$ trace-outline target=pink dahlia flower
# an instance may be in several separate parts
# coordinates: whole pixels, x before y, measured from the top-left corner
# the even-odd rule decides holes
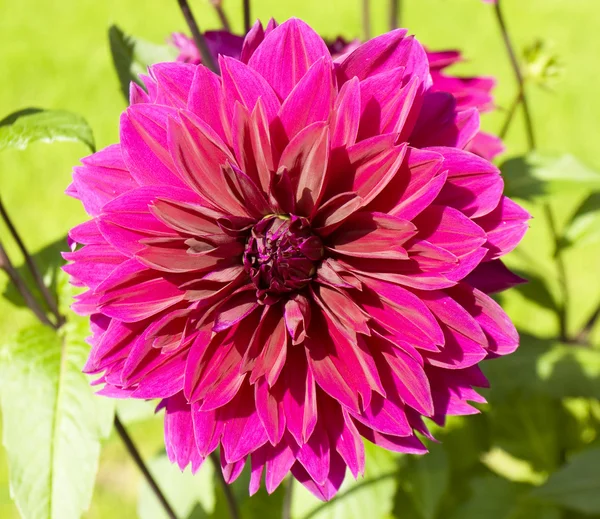
[[[489,77],[468,77],[452,76],[444,73],[444,69],[463,60],[460,52],[454,50],[434,52],[426,50],[427,56],[429,60],[432,83],[431,92],[445,92],[454,96],[458,110],[465,110],[469,108],[475,108],[481,113],[491,111],[494,107],[492,91],[496,84],[495,78]],[[219,54],[239,58],[242,52],[243,38],[224,31],[206,32],[205,37],[211,51],[216,58]],[[487,159],[491,160],[505,150],[501,140],[497,136],[479,131],[467,146],[468,150]],[[193,40],[182,33],[177,33],[172,36],[172,42],[180,51],[177,60],[197,64],[201,64],[201,56]],[[328,48],[335,61],[340,61],[362,43],[358,40],[349,41],[339,36],[336,40],[327,42]],[[257,24],[252,30],[255,37],[262,38],[262,27]],[[265,32],[270,32],[276,25],[275,21],[271,20]]]
[[[453,97],[432,91],[428,59],[422,45],[399,29],[364,43],[335,65],[323,39],[301,20],[292,19],[265,34],[258,26],[246,37],[240,59],[220,57],[220,77],[204,67],[181,63],[155,64],[143,79],[148,92],[132,85],[132,104],[120,118],[120,142],[85,158],[67,192],[81,201],[92,219],[70,231],[71,240],[84,246],[65,255],[73,282],[90,289],[76,298],[74,310],[92,316],[92,350],[84,371],[99,375],[103,395],[161,400],[165,413],[165,443],[170,460],[195,471],[218,447],[225,481],[235,481],[248,461],[251,465],[250,493],[257,492],[264,471],[267,491],[272,492],[289,471],[319,498],[330,499],[341,485],[347,467],[355,478],[365,467],[363,438],[390,450],[417,454],[427,452],[416,433],[429,436],[423,416],[443,425],[445,416],[477,413],[468,401],[484,402],[473,388],[487,385],[477,363],[515,350],[519,336],[506,314],[484,291],[501,290],[519,281],[498,259],[516,246],[527,228],[528,213],[502,195],[503,183],[496,166],[464,149],[478,131],[477,109],[459,110]]]

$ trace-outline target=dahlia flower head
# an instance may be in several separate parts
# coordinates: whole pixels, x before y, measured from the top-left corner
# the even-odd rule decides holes
[[[147,90],[131,84],[131,105],[120,117],[120,142],[83,159],[67,192],[81,201],[92,219],[71,230],[70,239],[83,247],[65,254],[73,283],[89,288],[75,299],[74,311],[92,316],[91,352],[84,371],[97,376],[101,394],[122,398],[162,399],[166,450],[171,461],[194,471],[218,448],[224,479],[230,483],[250,464],[250,494],[259,490],[263,474],[267,491],[272,492],[289,472],[320,499],[331,499],[342,483],[347,467],[355,478],[366,468],[363,438],[392,451],[421,454],[427,451],[417,434],[429,437],[424,416],[442,425],[446,416],[477,413],[468,401],[485,402],[474,389],[488,384],[478,365],[482,360],[512,353],[519,338],[509,318],[488,294],[520,282],[498,259],[516,246],[527,228],[528,213],[503,195],[503,182],[496,166],[464,149],[478,132],[478,109],[459,110],[452,98],[433,90],[428,57],[419,42],[401,29],[373,38],[335,64],[324,40],[302,21],[293,18],[282,24],[256,25],[245,39],[240,58],[219,57],[220,76],[201,66],[178,62],[153,65],[142,79]]]
[[[458,110],[465,110],[469,108],[476,108],[480,113],[489,112],[495,108],[492,92],[496,85],[495,78],[486,76],[465,77],[449,75],[445,69],[453,65],[464,61],[461,52],[456,50],[432,51],[425,49],[429,63],[432,83],[431,91],[443,92],[453,96]],[[209,49],[215,60],[220,54],[238,59],[241,55],[244,38],[226,31],[206,31],[204,35]],[[504,151],[504,147],[501,139],[494,135],[479,130],[467,145],[466,149],[489,160],[491,160]],[[200,65],[202,59],[193,39],[182,33],[174,33],[169,42],[180,51],[176,60]],[[355,50],[361,43],[359,39],[349,40],[339,37],[334,40],[325,40],[334,61],[342,61],[346,55]]]

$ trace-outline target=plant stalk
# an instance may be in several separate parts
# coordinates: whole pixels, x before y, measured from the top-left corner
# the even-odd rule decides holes
[[[215,473],[217,478],[218,478],[226,499],[231,519],[240,519],[240,515],[235,497],[232,492],[231,487],[227,483],[224,478],[221,467],[219,456],[213,451],[209,456],[214,467]]]
[[[57,327],[60,327],[65,321],[64,317],[60,314],[56,300],[51,293],[49,289],[44,282],[43,277],[35,262],[26,247],[16,228],[8,214],[0,198],[0,215],[6,224],[13,238],[17,244],[44,300],[56,319]]]
[[[529,151],[535,149],[536,145],[532,119],[526,94],[524,81],[513,44],[508,31],[503,15],[501,6],[502,0],[498,0],[494,7],[498,23],[506,50],[509,57],[515,78],[518,85],[520,102],[522,102],[527,136]]]
[[[218,74],[218,69],[205,39],[200,30],[196,22],[187,0],[177,0],[180,8],[193,37],[195,43],[201,55],[202,60],[202,64],[212,71]]]
[[[400,25],[400,18],[401,0],[389,0],[390,4],[389,5],[389,30],[391,31],[398,28]]]
[[[0,243],[0,268],[6,272],[10,280],[15,286],[27,305],[33,312],[40,322],[55,329],[59,328],[56,324],[49,320],[40,304],[29,289],[26,284],[12,264],[1,242]]]
[[[370,8],[370,4],[369,0],[362,0],[362,15],[363,33],[365,41],[371,39],[371,23]]]
[[[293,492],[293,488],[294,478],[290,475],[287,479],[285,485],[285,492],[282,510],[282,519],[291,519],[291,511]]]
[[[211,3],[215,9],[222,25],[223,30],[228,31],[226,32],[231,32],[231,27],[228,19],[226,14],[223,9],[222,4],[222,0],[211,0]]]
[[[250,0],[243,0],[243,11],[244,25],[245,33],[248,33],[251,27],[251,15]]]
[[[144,462],[135,444],[117,415],[115,413],[114,424],[115,428],[126,448],[157,498],[163,507],[165,512],[170,519],[178,519],[174,510],[171,506]]]

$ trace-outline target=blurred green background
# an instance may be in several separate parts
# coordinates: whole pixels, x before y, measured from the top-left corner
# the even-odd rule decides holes
[[[0,119],[15,110],[31,106],[69,110],[83,115],[93,128],[98,149],[116,141],[118,133],[118,116],[125,106],[107,45],[107,28],[115,22],[127,33],[162,44],[173,31],[187,31],[175,0],[62,0],[53,2],[0,0]],[[600,65],[599,2],[595,0],[504,0],[506,18],[519,50],[540,38],[549,44],[565,68],[552,93],[532,86],[530,96],[540,152],[553,155],[571,153],[591,168],[600,170],[598,140]],[[31,251],[37,252],[62,239],[68,229],[85,218],[79,203],[63,195],[73,166],[86,151],[81,144],[66,143],[52,145],[36,144],[23,151],[8,150],[0,153],[0,194]],[[483,117],[484,128],[497,132],[516,90],[490,6],[478,0],[402,0],[402,24],[431,49],[461,48],[468,61],[454,68],[454,72],[498,77],[497,103],[501,110]],[[105,444],[91,508],[86,518],[135,518],[140,477],[114,434]],[[339,36],[361,37],[360,0],[253,0],[253,18],[284,20],[293,15],[304,19],[325,37]],[[584,324],[600,301],[599,246],[593,245],[566,252],[569,284],[572,296],[568,327],[574,331]],[[558,294],[548,228],[539,210],[532,206],[532,229],[510,263],[545,280],[551,294]],[[533,303],[521,293],[513,292],[502,300],[522,332],[540,338],[557,336],[557,319],[547,304]],[[131,405],[123,410],[145,458],[160,452],[162,444],[162,419],[151,417],[152,407]],[[0,298],[0,337],[2,341],[33,319],[28,312]],[[0,518],[9,519],[19,517],[9,497],[7,463],[0,447]],[[561,226],[585,194],[571,191],[552,199]],[[218,28],[218,20],[208,0],[190,0],[202,29]],[[507,139],[508,153],[501,159],[525,153],[521,121],[518,116]],[[387,0],[371,0],[373,33],[387,30]],[[224,7],[237,31],[241,29],[241,0],[224,0]],[[502,376],[508,376],[529,366],[516,364]],[[0,271],[0,292],[4,291],[8,279]],[[595,432],[585,440],[591,444],[596,441]],[[470,427],[479,424],[478,417],[470,419]],[[17,249],[9,247],[9,252],[17,258]],[[532,439],[544,449],[543,439]],[[542,421],[541,431],[550,426]]]

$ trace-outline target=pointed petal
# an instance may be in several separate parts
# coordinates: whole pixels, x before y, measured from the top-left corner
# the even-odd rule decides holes
[[[316,122],[328,120],[332,109],[334,97],[334,91],[331,60],[322,57],[313,64],[304,76],[296,85],[281,107],[279,118],[288,140],[292,139],[304,128]]]
[[[277,27],[265,37],[264,41],[260,44],[249,61],[249,66],[259,72],[273,88],[281,100],[285,100],[314,62],[323,57],[330,61],[330,54],[322,38],[304,22],[293,17]],[[287,56],[286,60],[280,57]]]

